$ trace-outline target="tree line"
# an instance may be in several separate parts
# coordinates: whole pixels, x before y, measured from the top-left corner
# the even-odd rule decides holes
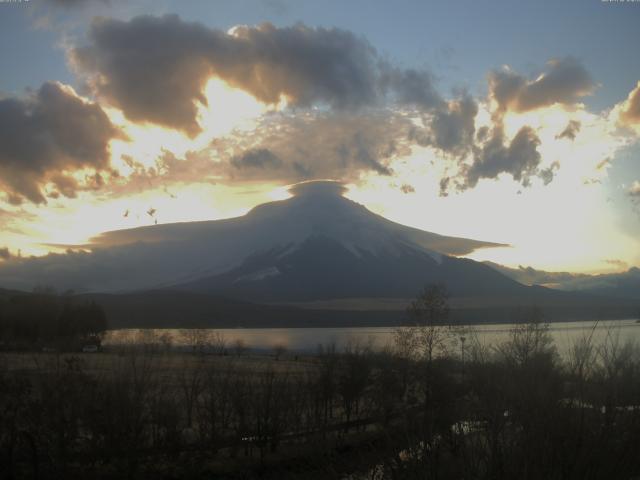
[[[99,344],[101,337],[108,328],[107,319],[103,309],[93,301],[82,301],[69,294],[56,294],[52,289],[37,289],[32,293],[22,293],[0,298],[0,340],[7,349],[15,348],[32,349],[36,347],[55,347],[62,348],[84,343]]]

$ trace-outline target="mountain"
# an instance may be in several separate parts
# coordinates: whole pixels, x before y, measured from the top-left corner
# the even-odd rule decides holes
[[[397,224],[344,197],[343,186],[334,182],[309,182],[293,186],[291,199],[259,205],[244,216],[225,220],[168,224],[110,232],[106,232],[81,250],[29,259],[11,259],[0,266],[0,286],[29,290],[35,285],[53,285],[59,290],[73,289],[104,304],[113,325],[150,325],[163,326],[200,325],[234,326],[317,325],[373,325],[399,323],[407,303],[427,284],[444,282],[452,296],[453,317],[470,321],[517,321],[517,309],[534,305],[545,308],[550,319],[627,316],[632,306],[627,301],[523,285],[492,266],[459,257],[480,248],[503,246],[495,243],[440,235]]]
[[[296,186],[292,199],[261,205],[250,212],[243,220],[252,227],[249,237],[260,242],[232,268],[171,286],[182,290],[219,294],[260,302],[305,301],[358,297],[413,297],[426,283],[445,282],[454,295],[517,294],[523,286],[485,265],[447,255],[468,253],[474,249],[498,245],[474,240],[440,236],[394,223],[343,197],[340,185],[330,182],[313,182]],[[247,242],[241,234],[240,242]]]
[[[640,268],[632,267],[625,271],[593,275],[589,274],[562,272],[550,272],[527,267],[511,268],[491,262],[482,262],[503,274],[524,285],[539,285],[565,291],[572,291],[595,295],[628,299],[634,299],[640,303]]]
[[[179,285],[176,288],[205,293],[214,293],[261,302],[306,301],[346,298],[373,297],[410,298],[415,296],[422,286],[432,283],[445,283],[453,296],[514,295],[524,292],[527,288],[486,266],[478,262],[441,255],[412,243],[401,237],[390,239],[378,248],[366,249],[356,244],[346,244],[338,238],[326,234],[314,233],[299,243],[281,246],[250,255],[239,266],[221,274],[209,276]]]
[[[224,274],[235,270],[259,257],[276,253],[281,256],[292,254],[315,238],[328,238],[358,259],[365,255],[389,259],[404,257],[409,252],[428,257],[437,264],[447,255],[463,255],[480,248],[500,246],[494,243],[439,235],[404,226],[390,221],[343,197],[343,186],[334,182],[309,182],[292,187],[290,199],[260,205],[243,216],[226,220],[166,224],[104,233],[80,249],[64,254],[54,254],[32,259],[14,259],[0,264],[0,286],[30,290],[35,284],[54,285],[59,289],[73,289],[77,291],[116,292],[164,288]],[[259,276],[269,272],[247,272]],[[307,272],[310,279],[316,273],[311,270]]]

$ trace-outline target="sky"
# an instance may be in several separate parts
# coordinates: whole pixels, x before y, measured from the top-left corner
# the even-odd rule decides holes
[[[469,257],[515,267],[523,265],[545,270],[592,273],[617,272],[640,266],[640,33],[640,2],[603,0],[514,2],[492,1],[431,2],[427,1],[145,0],[4,0],[0,8],[0,262],[83,248],[102,232],[139,226],[240,216],[259,203],[287,198],[287,185],[314,179],[334,179],[347,185],[349,198],[394,221],[429,231],[510,245],[473,252]]]

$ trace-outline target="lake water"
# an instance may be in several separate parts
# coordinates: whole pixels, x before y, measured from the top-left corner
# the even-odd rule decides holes
[[[327,346],[334,345],[339,352],[350,343],[369,344],[376,348],[382,348],[392,344],[395,327],[346,327],[344,328],[250,328],[193,330],[187,329],[123,329],[110,331],[105,338],[104,345],[109,346],[128,343],[160,343],[162,339],[177,347],[183,347],[194,343],[195,337],[213,344],[222,339],[227,348],[232,349],[240,342],[245,348],[255,351],[272,351],[279,347],[285,347],[289,352],[311,353],[316,352],[319,345]],[[577,322],[560,322],[550,324],[549,331],[559,352],[564,355],[576,341],[592,334],[594,344],[599,344],[606,340],[632,341],[640,345],[640,324],[634,319],[628,320],[613,320]],[[472,331],[464,334],[466,339],[477,338],[478,342],[487,345],[495,345],[507,340],[513,324],[485,324],[467,327]],[[463,334],[455,334],[452,340],[452,345],[459,341],[458,337]]]

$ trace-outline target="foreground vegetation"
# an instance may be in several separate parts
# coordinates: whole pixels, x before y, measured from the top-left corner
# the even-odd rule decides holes
[[[488,349],[468,338],[464,362],[448,348],[446,338],[435,337],[430,358],[425,330],[402,331],[394,351],[377,352],[356,344],[339,353],[328,347],[312,357],[225,355],[204,355],[197,348],[184,353],[165,349],[160,342],[93,355],[4,353],[0,370],[0,477],[6,478],[115,478],[295,478],[420,478],[535,479],[634,478],[640,474],[640,364],[637,350],[612,336],[602,345],[591,345],[587,339],[575,346],[570,359],[561,362],[550,343],[544,325],[533,322],[516,329],[506,343]]]
[[[342,351],[326,346],[312,356],[299,357],[280,349],[269,356],[249,355],[241,345],[229,345],[218,335],[211,337],[198,330],[185,331],[183,341],[189,349],[172,349],[170,338],[147,333],[109,351],[94,354],[23,352],[0,353],[0,478],[100,478],[181,478],[490,479],[627,479],[640,478],[640,352],[612,331],[601,344],[594,345],[589,334],[575,344],[567,358],[559,357],[538,312],[532,311],[501,345],[483,346],[469,330],[442,325],[449,313],[444,290],[427,288],[409,309],[414,325],[397,330],[394,347],[381,351],[362,344],[350,344]]]

